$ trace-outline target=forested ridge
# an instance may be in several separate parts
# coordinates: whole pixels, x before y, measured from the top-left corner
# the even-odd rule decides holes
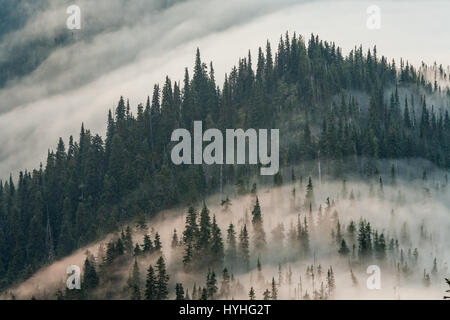
[[[237,185],[239,189],[247,189],[247,178],[257,174],[258,166],[230,165],[216,166],[188,165],[174,166],[170,160],[170,135],[174,129],[182,127],[192,130],[193,120],[202,120],[204,128],[280,128],[280,167],[316,160],[319,156],[328,163],[327,173],[336,176],[357,168],[360,175],[372,175],[378,170],[370,159],[422,157],[444,168],[450,167],[450,120],[446,105],[433,106],[427,102],[428,95],[444,100],[450,98],[450,90],[439,87],[437,80],[432,84],[412,66],[402,61],[399,65],[378,55],[375,47],[364,52],[360,46],[344,56],[340,48],[313,35],[306,43],[300,36],[287,34],[279,40],[277,50],[272,50],[270,43],[259,49],[256,59],[250,55],[241,59],[226,76],[221,89],[216,83],[213,66],[203,63],[198,49],[192,76],[186,68],[183,83],[173,82],[168,76],[162,86],[155,85],[151,96],[133,112],[127,100],[121,97],[115,109],[108,114],[106,138],[92,133],[82,125],[78,139],[71,137],[65,142],[60,137],[56,150],[49,152],[46,164],[30,172],[21,172],[18,178],[0,182],[0,238],[5,240],[0,242],[0,288],[5,288],[29,276],[40,267],[68,254],[107,233],[119,230],[119,226],[133,219],[144,220],[162,209],[185,203],[194,203],[219,190],[220,184]],[[281,173],[273,180],[279,184]],[[440,76],[447,76],[440,68]]]

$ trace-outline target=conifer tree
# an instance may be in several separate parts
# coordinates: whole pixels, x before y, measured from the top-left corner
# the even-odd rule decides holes
[[[227,268],[224,268],[222,274],[222,281],[220,291],[220,296],[226,299],[228,299],[228,298],[230,294],[230,276]]]
[[[245,224],[243,228],[241,231],[239,238],[240,241],[239,246],[239,255],[241,259],[243,265],[246,270],[250,269],[249,268],[249,260],[250,256],[249,245],[249,238],[246,225]]]
[[[155,235],[154,246],[154,250],[155,252],[160,253],[162,249],[162,244],[160,238],[160,236],[158,232],[156,232]]]
[[[99,280],[93,259],[88,258],[87,256],[84,263],[84,274],[83,289],[88,291],[97,287],[99,283]]]
[[[176,300],[185,300],[184,289],[182,284],[181,283],[177,283],[176,286],[175,290],[176,294]]]
[[[260,260],[260,257],[258,257],[257,262],[258,281],[262,283],[264,282],[264,277],[262,272],[262,268]]]
[[[183,263],[185,270],[190,271],[191,266],[193,258],[193,250],[192,243],[190,242],[186,244],[185,251],[183,258]]]
[[[275,282],[274,278],[272,278],[271,289],[271,299],[273,300],[277,300],[278,295],[278,291],[277,286]]]
[[[148,234],[147,233],[144,237],[143,252],[145,253],[149,253],[153,252],[153,243]]]
[[[334,295],[335,287],[335,279],[332,267],[330,265],[330,267],[327,273],[327,280],[328,296],[331,297]]]
[[[159,300],[164,300],[168,298],[168,286],[169,276],[167,273],[166,269],[166,265],[163,257],[161,256],[158,260],[156,266],[157,273],[156,288],[156,299]]]
[[[154,300],[156,299],[157,291],[157,280],[155,275],[154,268],[150,265],[147,272],[146,286],[145,289],[145,299],[148,300]]]
[[[258,197],[256,197],[256,202],[254,207],[252,211],[252,222],[254,233],[254,245],[256,250],[258,251],[263,250],[266,244],[265,234],[263,226],[263,222],[262,217],[261,210]]]
[[[227,230],[227,240],[226,259],[227,263],[232,266],[235,265],[237,257],[237,248],[236,233],[234,229],[234,226],[231,222]]]
[[[202,256],[205,257],[209,251],[210,242],[211,238],[211,222],[209,214],[209,210],[206,205],[205,203],[204,203],[200,216],[199,237],[196,245],[198,246],[196,248]]]
[[[176,229],[174,229],[174,231],[171,244],[171,248],[174,249],[179,245],[178,237]]]
[[[128,280],[128,287],[130,292],[130,296],[131,300],[140,300],[141,298],[140,283],[140,279],[139,268],[137,262],[137,260],[135,260],[130,278]]]
[[[127,227],[124,235],[122,232],[122,240],[126,251],[131,254],[133,253],[133,248],[132,233],[131,229],[128,225]]]
[[[201,291],[200,301],[201,300],[207,300],[208,298],[208,293],[206,288],[203,288]]]
[[[249,298],[250,300],[254,300],[256,299],[255,292],[254,288],[252,286],[249,292]]]
[[[352,269],[350,269],[352,284],[354,287],[358,285],[358,281],[355,275],[354,274]]]
[[[342,238],[341,243],[338,253],[339,252],[340,255],[345,257],[346,256],[348,255],[350,251],[348,247],[347,246],[345,239],[343,239]]]
[[[210,272],[211,271],[208,271],[207,278],[206,286],[207,294],[207,299],[212,300],[216,298],[216,295],[218,290],[217,285],[217,281],[216,276],[214,271]]]
[[[221,230],[217,224],[215,214],[213,217],[212,229],[211,232],[212,232],[211,247],[211,265],[215,267],[222,267],[223,262],[224,258],[224,249],[223,242],[221,234]]]
[[[135,257],[141,255],[142,253],[141,247],[140,247],[139,243],[136,243],[134,249],[134,255]]]
[[[186,223],[185,230],[183,233],[183,242],[186,244],[193,243],[198,235],[197,214],[194,208],[193,206],[189,207],[188,212],[186,219]]]
[[[307,208],[309,208],[309,206],[315,206],[315,200],[313,186],[311,177],[309,177],[307,186],[306,187],[305,206]]]

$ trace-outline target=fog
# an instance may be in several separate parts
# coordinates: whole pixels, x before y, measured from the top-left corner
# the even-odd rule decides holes
[[[256,193],[261,206],[267,245],[263,251],[256,252],[253,245],[252,211],[255,201],[255,195],[237,196],[234,188],[228,187],[222,197],[229,196],[232,204],[227,208],[220,206],[220,195],[205,199],[211,215],[215,215],[225,243],[227,226],[233,222],[237,235],[245,223],[250,233],[250,270],[246,271],[238,265],[230,265],[226,258],[225,265],[235,278],[234,289],[227,298],[246,299],[251,286],[256,290],[256,299],[262,299],[263,290],[271,288],[272,276],[276,281],[279,299],[302,299],[306,293],[312,298],[314,290],[319,291],[322,283],[326,291],[328,268],[332,267],[335,276],[336,288],[330,299],[442,299],[445,289],[444,277],[448,277],[448,264],[450,260],[450,208],[450,200],[447,173],[435,168],[431,163],[421,160],[387,161],[378,162],[380,175],[362,179],[355,175],[346,177],[346,189],[343,188],[343,179],[334,180],[322,175],[320,182],[313,169],[312,173],[315,201],[311,215],[305,205],[305,188],[307,181],[300,168],[296,167],[297,181],[277,188],[261,187]],[[144,231],[135,229],[133,240],[142,244],[144,233],[150,233],[152,238],[157,231],[161,236],[164,256],[168,266],[170,299],[174,296],[175,283],[181,282],[192,295],[193,285],[205,287],[206,271],[185,273],[182,262],[184,247],[171,248],[173,230],[177,229],[179,238],[184,230],[187,206],[158,213],[148,224],[148,229]],[[67,267],[72,264],[82,266],[88,250],[96,256],[97,263],[101,263],[102,258],[98,248],[100,244],[105,248],[108,240],[118,235],[109,235],[105,239],[80,250],[73,255],[44,268],[22,284],[6,292],[2,298],[9,298],[12,292],[17,298],[27,299],[32,296],[52,299],[57,288],[64,289]],[[354,221],[357,233],[361,219],[370,222],[373,232],[384,233],[387,248],[391,237],[399,241],[398,250],[386,249],[386,259],[381,261],[372,256],[363,260],[358,259],[358,241],[349,239],[346,231],[350,221]],[[118,299],[127,298],[122,291],[131,270],[133,258],[115,268],[117,280],[107,286],[101,284],[97,294],[101,298],[108,297]],[[288,242],[289,231],[306,217],[309,227],[310,252],[306,256]],[[357,251],[344,257],[337,252],[339,248],[332,236],[336,231],[334,212],[336,212],[343,236],[352,252],[353,242]],[[369,265],[378,265],[381,271],[381,289],[369,290],[365,283],[370,276],[366,271]],[[159,255],[138,257],[141,275],[141,292],[145,285],[145,275],[149,265],[155,263]],[[284,228],[283,237],[277,237],[273,230],[281,224]],[[393,163],[397,171],[394,179],[388,174]],[[258,257],[262,265],[262,280],[257,270]],[[219,289],[222,278],[221,270],[216,270]],[[431,277],[427,286],[424,281],[424,272]],[[418,257],[413,259],[412,250],[418,248]],[[314,278],[306,270],[312,266],[314,270]],[[379,176],[383,178],[383,188],[380,192]],[[323,221],[319,222],[319,209],[321,205]],[[330,210],[326,210],[328,197],[331,204]],[[436,270],[432,272],[434,258],[436,258]],[[352,280],[351,271],[357,280],[357,284]],[[287,182],[288,170],[284,170]],[[294,198],[292,188],[296,189]],[[408,265],[405,270],[403,263]]]
[[[79,1],[49,1],[42,1],[42,7],[27,7],[23,9],[27,18],[24,25],[3,35],[0,47],[0,61],[6,61],[19,50],[29,50],[35,40],[48,39],[65,32],[66,6],[74,3],[80,6],[82,13],[82,29],[68,33],[74,40],[63,46],[55,48],[33,72],[18,78],[12,78],[0,92],[0,177],[5,180],[11,171],[16,177],[19,170],[36,168],[61,136],[67,141],[69,135],[77,136],[82,122],[95,133],[104,134],[107,110],[115,106],[120,95],[128,97],[132,106],[145,101],[154,83],[162,81],[167,73],[175,82],[182,79],[184,67],[193,65],[195,49],[200,46],[204,62],[214,61],[218,83],[221,84],[225,73],[251,48],[254,55],[258,46],[263,46],[268,38],[274,44],[285,31],[296,32],[307,38],[312,31],[325,39],[341,45],[346,53],[356,45],[362,44],[366,48],[377,45],[379,53],[398,60],[401,56],[418,66],[422,60],[430,64],[435,61],[448,65],[449,44],[445,41],[449,26],[445,24],[449,3],[444,1],[427,2],[381,1],[377,3],[382,10],[382,26],[380,30],[366,29],[367,8],[373,2],[355,1],[252,0],[240,1],[199,0],[179,1],[134,1],[132,6],[123,0]]]

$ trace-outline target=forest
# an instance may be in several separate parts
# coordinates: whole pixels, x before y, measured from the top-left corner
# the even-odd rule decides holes
[[[309,245],[315,241],[326,247],[312,230],[323,229],[338,246],[336,253],[350,262],[376,258],[407,274],[410,268],[422,268],[424,261],[418,258],[420,248],[437,245],[424,228],[421,246],[412,247],[416,239],[410,239],[408,228],[395,230],[374,229],[369,218],[341,222],[336,206],[352,203],[363,212],[360,202],[375,200],[406,211],[419,198],[437,205],[447,190],[447,170],[450,165],[450,118],[448,113],[450,89],[442,84],[448,80],[448,74],[442,66],[422,66],[417,69],[403,60],[398,63],[378,55],[376,47],[363,51],[363,47],[356,47],[345,56],[339,47],[314,35],[307,40],[296,34],[285,33],[274,51],[269,42],[259,49],[255,60],[250,52],[226,75],[222,88],[216,83],[213,65],[202,62],[199,48],[196,53],[192,75],[186,67],[183,82],[172,81],[168,76],[163,85],[155,84],[151,95],[133,111],[126,98],[120,97],[116,108],[107,114],[107,132],[104,138],[81,125],[79,137],[60,138],[55,150],[49,151],[46,163],[31,171],[25,171],[0,183],[0,237],[5,240],[0,243],[0,289],[5,290],[29,278],[38,270],[110,234],[116,234],[106,245],[105,253],[95,257],[89,253],[84,266],[84,290],[78,293],[57,291],[58,298],[100,297],[95,294],[99,284],[103,289],[115,281],[106,270],[115,264],[131,265],[127,295],[104,289],[105,297],[164,299],[174,296],[186,298],[188,290],[180,279],[169,291],[170,276],[158,229],[136,243],[136,238],[162,210],[187,206],[186,220],[170,247],[182,252],[181,263],[175,264],[187,274],[195,270],[206,274],[206,283],[196,283],[189,292],[191,298],[219,298],[218,279],[220,273],[225,287],[219,297],[245,296],[276,299],[283,289],[282,298],[292,297],[293,293],[286,294],[284,284],[294,287],[287,262],[312,261],[306,271],[309,277],[323,279],[307,291],[296,287],[297,298],[328,298],[334,295],[336,269],[315,263],[315,252]],[[174,129],[183,128],[193,132],[193,121],[202,121],[204,128],[280,128],[280,172],[273,177],[258,177],[259,167],[254,165],[174,165],[170,160],[171,134]],[[297,251],[285,253],[278,263],[278,275],[259,283],[271,282],[264,292],[254,292],[258,287],[245,288],[234,275],[246,274],[253,269],[262,271],[268,236],[262,219],[278,220],[274,204],[266,199],[266,212],[262,212],[258,198],[267,187],[278,201],[293,202],[283,213],[297,215],[287,237]],[[232,225],[220,226],[208,208],[207,199],[218,195],[219,211],[236,210],[235,200],[248,199],[239,212],[232,215],[242,220],[239,227]],[[430,267],[420,271],[424,283],[438,283],[437,276],[443,275],[448,251],[437,246]],[[141,256],[155,260],[146,270],[145,287],[140,280]],[[279,226],[270,235],[284,239],[284,226]],[[322,187],[317,202],[314,195],[313,179]],[[348,191],[345,183],[365,184],[360,188]],[[448,213],[435,216],[443,220],[438,229],[448,223]],[[411,186],[416,184],[422,191],[416,198]],[[238,217],[247,206],[251,215]],[[343,185],[336,194],[336,183]]]

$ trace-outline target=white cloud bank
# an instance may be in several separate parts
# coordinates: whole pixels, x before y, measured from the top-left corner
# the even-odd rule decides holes
[[[250,48],[253,52],[268,39],[275,45],[281,34],[295,31],[307,38],[312,32],[327,40],[335,41],[346,53],[356,45],[362,44],[366,48],[377,44],[378,53],[398,60],[401,56],[417,65],[422,61],[450,64],[450,44],[447,40],[450,29],[446,16],[450,8],[450,3],[445,1],[377,1],[373,2],[357,1],[248,0],[242,1],[197,0],[183,1],[164,9],[158,8],[162,1],[133,1],[133,7],[122,0],[100,0],[94,2],[85,0],[76,2],[82,8],[84,32],[90,35],[70,46],[58,49],[31,74],[0,90],[0,179],[25,168],[32,169],[45,159],[47,150],[55,145],[60,135],[66,141],[70,134],[77,136],[82,122],[94,132],[104,135],[107,110],[115,106],[120,95],[129,96],[133,109],[150,94],[154,83],[162,81],[166,75],[177,81],[182,79],[185,66],[192,67],[196,47],[200,47],[203,61],[213,60],[217,78],[220,85],[224,75]],[[50,9],[37,15],[21,30],[5,38],[0,46],[0,53],[13,44],[46,34],[51,35],[58,28],[65,28],[65,8],[56,1],[51,1]],[[381,8],[381,30],[366,29],[367,7],[374,4]]]

